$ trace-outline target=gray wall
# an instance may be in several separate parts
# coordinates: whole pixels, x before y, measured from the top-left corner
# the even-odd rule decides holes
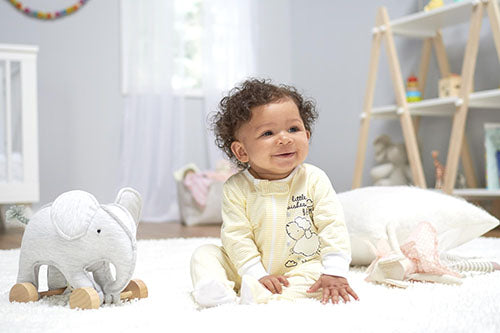
[[[262,77],[271,79],[276,82],[291,83],[292,69],[292,42],[294,39],[291,33],[291,6],[289,0],[271,0],[273,1],[259,0],[257,8],[257,16],[258,20],[256,32],[256,39],[255,44],[257,51],[257,74]]]
[[[52,21],[44,21],[31,18],[18,12],[6,1],[0,1],[0,43],[39,45],[38,78],[39,144],[41,205],[51,201],[59,194],[70,189],[83,189],[95,194],[98,199],[104,201],[111,201],[114,197],[118,184],[119,153],[122,101],[120,89],[119,16],[118,0],[90,1],[76,14]],[[56,4],[52,1],[46,7]]]
[[[351,188],[355,160],[357,140],[368,72],[371,43],[371,30],[374,25],[377,8],[382,5],[387,8],[390,18],[397,18],[417,11],[418,2],[407,0],[366,1],[348,2],[321,0],[307,1],[293,0],[291,7],[292,29],[292,82],[316,99],[321,116],[314,131],[309,161],[323,167],[330,177],[337,191],[345,191]],[[424,167],[428,186],[434,186],[434,171],[430,152],[434,149],[440,150],[441,161],[445,163],[452,118],[423,118],[421,122],[420,138]],[[500,70],[488,22],[484,19],[475,82],[476,90],[498,88]],[[483,122],[500,122],[500,113],[492,111],[474,110],[467,124],[467,133],[472,149],[473,158],[476,163],[476,172],[480,184],[484,186],[484,167]],[[468,29],[468,24],[443,30],[443,35],[452,71],[460,74]],[[372,145],[373,139],[383,133],[389,134],[395,141],[402,141],[402,135],[398,120],[387,121],[372,119],[370,129],[370,135],[363,180],[365,185],[371,185],[368,172],[374,162]],[[421,40],[396,38],[396,42],[404,78],[413,73],[418,74]],[[379,67],[374,105],[393,104],[395,100],[384,50],[382,51]],[[438,69],[434,55],[431,61],[425,96],[437,97]]]

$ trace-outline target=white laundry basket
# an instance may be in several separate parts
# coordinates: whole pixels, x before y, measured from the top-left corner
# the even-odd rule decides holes
[[[210,185],[205,207],[201,207],[196,201],[188,188],[183,183],[184,178],[188,172],[199,172],[198,168],[194,164],[190,164],[175,172],[174,176],[176,180],[178,197],[179,210],[182,223],[188,226],[210,224],[222,224],[221,208],[223,181],[218,181],[214,180]]]

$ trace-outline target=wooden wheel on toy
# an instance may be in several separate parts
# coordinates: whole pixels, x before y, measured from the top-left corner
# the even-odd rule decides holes
[[[85,287],[87,288],[80,288],[73,291],[70,297],[70,308],[93,309],[99,308],[100,302],[98,294],[93,288]],[[120,299],[134,299],[139,298],[139,299],[148,297],[148,292],[147,288],[145,284],[142,280],[131,280],[127,286],[120,295]]]
[[[25,302],[38,301],[40,297],[56,295],[62,294],[66,289],[66,288],[55,289],[42,292],[39,293],[36,287],[32,283],[27,282],[23,283],[19,283],[13,286],[10,291],[9,296],[9,302]]]
[[[14,285],[11,289],[9,295],[9,302],[20,302],[24,303],[25,302],[38,301],[39,297],[37,288],[32,284],[28,282],[24,283],[19,283]]]
[[[82,287],[84,288],[79,288],[73,291],[70,296],[69,303],[71,309],[79,308],[82,309],[98,309],[100,306],[100,301],[99,296],[96,290],[90,287]]]
[[[127,286],[123,291],[120,296],[121,299],[134,299],[138,298],[140,299],[149,297],[148,296],[148,291],[147,287],[143,281],[138,279],[134,279],[136,280],[131,280]]]

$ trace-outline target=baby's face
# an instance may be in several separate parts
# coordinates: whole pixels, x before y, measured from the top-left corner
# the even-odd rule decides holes
[[[235,135],[237,141],[233,142],[231,149],[239,161],[250,164],[250,172],[255,178],[273,180],[286,178],[293,170],[297,166],[303,162],[307,156],[310,133],[306,130],[298,109],[295,103],[290,98],[277,102],[264,105],[253,108],[251,120],[242,125]]]

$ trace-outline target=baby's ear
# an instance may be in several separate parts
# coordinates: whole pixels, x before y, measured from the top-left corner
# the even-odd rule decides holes
[[[237,141],[233,141],[231,145],[231,149],[233,153],[238,160],[243,163],[247,163],[249,160],[248,154],[247,154],[246,150],[241,142]]]
[[[311,135],[310,131],[306,130],[307,138],[309,140]]]

